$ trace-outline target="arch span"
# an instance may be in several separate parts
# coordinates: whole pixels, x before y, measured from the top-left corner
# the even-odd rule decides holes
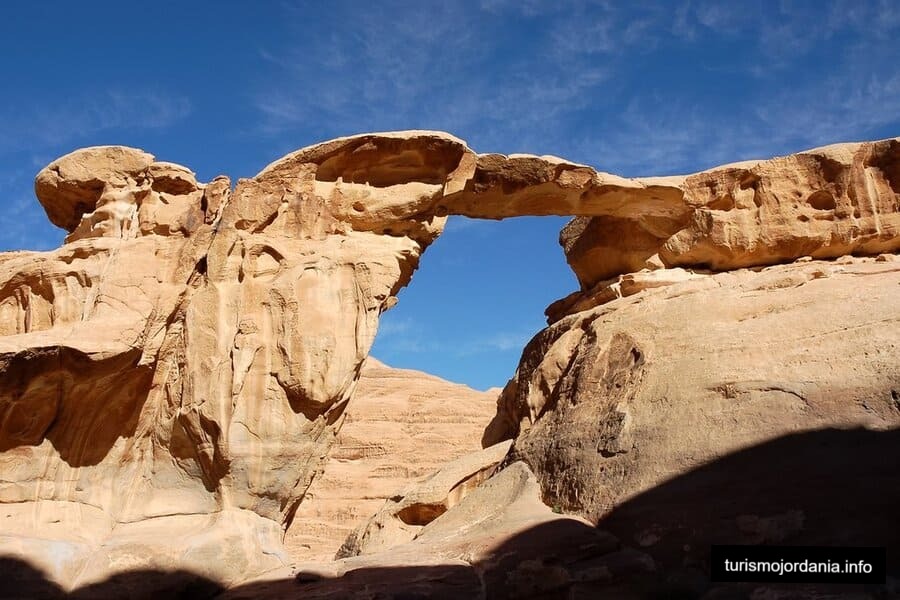
[[[233,539],[252,539],[241,560],[219,563],[223,582],[271,568],[278,560],[279,535],[321,467],[374,338],[380,314],[396,303],[398,291],[409,283],[422,255],[452,215],[491,219],[531,215],[574,216],[560,237],[582,289],[549,309],[553,320],[617,296],[698,274],[684,269],[723,270],[789,261],[802,256],[824,257],[900,250],[900,201],[896,192],[900,139],[832,146],[772,160],[731,165],[684,177],[626,179],[550,156],[476,154],[462,140],[441,132],[410,131],[353,136],[310,146],[281,158],[232,189],[226,177],[202,184],[184,167],[156,161],[151,154],[124,147],[90,147],[57,159],[36,176],[36,194],[52,222],[70,231],[65,244],[55,252],[0,254],[0,313],[6,326],[0,339],[0,486],[0,503],[64,507],[74,562],[57,565],[59,578],[92,576],[75,568],[97,544],[115,547],[116,524],[140,524],[148,547],[134,554],[169,561],[180,548],[240,547]],[[93,394],[135,409],[129,426],[99,452],[91,452],[93,426],[66,432],[70,445],[91,455],[90,466],[69,465],[53,443],[80,397],[66,390],[82,389],[87,381]],[[114,380],[90,378],[106,363],[140,368],[150,382],[119,390]],[[58,360],[37,361],[25,377],[1,376],[39,351],[54,356],[79,354],[79,370],[61,370]],[[45,411],[36,427],[31,399],[35,390],[55,390],[59,402]],[[204,533],[214,521],[222,536]]]

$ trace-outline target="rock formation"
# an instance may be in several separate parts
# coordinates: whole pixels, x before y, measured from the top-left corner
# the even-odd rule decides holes
[[[479,452],[467,454],[445,464],[422,481],[414,484],[387,500],[368,522],[364,523],[348,536],[336,556],[343,557],[377,553],[416,539],[430,523],[451,509],[490,476],[509,451],[510,441],[495,444]]]
[[[890,597],[888,591],[854,586],[751,584],[717,586],[708,581],[708,551],[710,543],[900,547],[898,520],[893,507],[900,498],[896,472],[900,464],[900,373],[896,368],[900,344],[900,308],[894,300],[900,281],[900,256],[833,260],[802,260],[789,264],[711,274],[644,291],[568,317],[543,330],[526,348],[517,373],[505,390],[484,443],[501,442],[447,464],[430,479],[389,500],[367,525],[348,538],[340,560],[325,564],[299,564],[233,590],[227,598],[363,598],[372,593],[418,593],[425,597],[545,598],[770,597],[818,598],[835,591],[864,598]],[[446,501],[456,482],[502,455],[513,442],[504,462],[458,503]],[[404,519],[414,515],[422,525],[410,527]],[[895,558],[888,573],[900,572]]]
[[[493,581],[502,536],[561,519],[590,530],[597,557],[646,546],[626,560],[628,573],[702,563],[681,529],[693,527],[697,541],[745,533],[750,540],[811,539],[810,522],[837,523],[812,504],[773,503],[763,512],[719,515],[733,526],[699,530],[688,518],[674,529],[652,522],[633,532],[640,510],[615,544],[594,529],[674,477],[786,434],[831,427],[886,431],[900,422],[895,252],[900,248],[900,139],[831,146],[782,158],[731,165],[684,177],[625,179],[553,157],[477,155],[456,137],[434,132],[400,132],[343,138],[298,150],[232,187],[224,176],[201,184],[189,170],[127,147],[97,147],[77,151],[53,162],[36,176],[36,194],[52,222],[70,232],[56,251],[0,253],[0,553],[24,557],[65,590],[95,586],[111,575],[140,569],[181,570],[228,587],[262,572],[283,573],[290,561],[281,540],[302,507],[342,425],[383,311],[391,308],[449,215],[497,219],[522,215],[572,215],[560,239],[582,289],[547,308],[551,326],[531,340],[484,436],[484,446],[511,439],[511,451],[491,478],[494,456],[462,462],[387,503],[371,523],[413,525],[384,538],[363,527],[337,570],[452,560],[484,592],[506,584],[526,595],[621,583],[604,564],[589,571],[541,562],[530,548],[511,569],[525,578]],[[491,493],[514,506],[524,489],[543,516],[520,519]],[[854,539],[895,531],[876,508]],[[460,475],[487,478],[479,488],[458,487]],[[538,491],[545,504],[580,516],[563,518],[535,504]],[[463,527],[494,517],[499,528]],[[364,554],[402,541],[387,553]]]
[[[647,577],[653,567],[652,559],[638,550],[622,548],[615,537],[574,516],[558,514],[541,501],[541,489],[529,468],[519,461],[481,484],[451,509],[421,529],[415,540],[391,547],[388,552],[356,556],[329,563],[297,565],[294,569],[277,571],[222,594],[224,600],[272,599],[288,597],[322,599],[415,597],[448,600],[459,598],[556,598],[561,597],[594,598],[600,588],[610,597],[636,599],[644,589],[640,581]]]
[[[800,257],[835,258],[846,255],[874,255],[898,250],[900,171],[900,142],[896,139],[863,144],[838,144],[771,160],[736,163],[685,177],[648,178],[639,180],[650,189],[668,190],[679,199],[670,203],[667,211],[650,212],[637,209],[623,218],[611,212],[597,217],[573,219],[559,236],[569,262],[583,289],[551,307],[548,312],[552,321],[578,303],[578,311],[624,291],[642,289],[641,279],[653,287],[668,277],[683,278],[678,268],[719,271],[789,262]],[[640,273],[665,268],[666,272],[643,277]]]
[[[345,419],[330,451],[323,472],[315,479],[305,495],[286,534],[285,545],[289,555],[295,561],[330,561],[352,531],[366,524],[388,499],[396,496],[405,488],[438,470],[445,462],[479,450],[484,427],[495,414],[497,391],[480,392],[421,372],[388,367],[370,356],[363,367],[355,393],[345,412]],[[413,531],[420,529],[415,524],[401,521],[398,526]],[[502,460],[502,454],[493,461],[491,467]]]
[[[484,443],[516,439],[507,461],[523,460],[535,470],[548,503],[598,523],[628,500],[728,454],[800,432],[828,428],[886,431],[900,427],[900,369],[900,306],[895,300],[900,282],[900,263],[892,255],[888,261],[865,258],[834,262],[810,261],[707,275],[624,298],[563,318],[537,335],[525,349],[519,369],[502,394],[497,414]],[[645,523],[646,531],[634,531],[635,541],[652,537],[680,547],[692,544],[695,553],[706,551],[698,531],[706,526],[733,543],[777,542],[792,534],[816,535],[808,525],[821,518],[814,501],[787,499],[783,510],[766,511],[767,502],[778,507],[778,482],[753,481],[760,491],[758,519],[777,519],[792,511],[806,515],[782,532],[770,535],[742,527],[733,506],[709,507],[706,520],[721,512],[729,527],[695,523],[691,541],[657,523]],[[877,511],[872,511],[865,534],[853,527],[858,541],[898,543],[896,527],[874,527]],[[818,482],[820,498],[837,495],[832,478]],[[860,510],[869,501],[862,498],[853,502]],[[896,465],[895,458],[871,458]],[[859,473],[868,473],[869,466],[858,465]]]
[[[122,568],[183,566],[228,583],[286,562],[280,538],[327,453],[376,332],[378,314],[395,302],[397,290],[408,282],[420,253],[440,232],[443,220],[421,209],[457,181],[465,145],[448,135],[384,135],[325,143],[288,155],[232,190],[226,178],[201,186],[185,168],[158,162],[142,151],[116,147],[83,149],[59,159],[37,174],[36,193],[51,219],[71,232],[58,252],[5,255],[2,264],[4,335],[0,340],[2,418],[0,498],[19,519],[10,544],[43,544],[44,521],[64,517],[67,531],[78,531],[64,559],[41,565],[64,586],[82,585]],[[39,560],[50,555],[48,548],[36,549]]]

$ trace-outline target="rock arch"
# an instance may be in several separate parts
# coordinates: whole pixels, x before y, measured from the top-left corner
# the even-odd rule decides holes
[[[224,176],[203,185],[186,167],[159,162],[143,151],[119,146],[82,149],[54,161],[36,176],[36,194],[52,222],[70,233],[56,252],[0,254],[1,372],[0,397],[0,503],[21,505],[22,531],[40,527],[28,505],[42,503],[69,514],[73,562],[53,566],[60,580],[73,581],[106,567],[94,564],[96,544],[129,545],[128,527],[144,527],[151,555],[225,570],[216,574],[224,583],[279,562],[278,538],[321,466],[375,336],[379,315],[396,303],[398,292],[410,282],[420,257],[452,215],[491,219],[530,215],[574,216],[560,238],[582,289],[547,309],[552,321],[620,295],[698,275],[694,270],[725,270],[794,260],[896,251],[900,246],[900,197],[896,191],[900,140],[836,145],[781,158],[731,165],[684,177],[626,179],[550,156],[476,154],[462,140],[441,132],[413,131],[360,135],[317,144],[285,156],[233,188]],[[192,558],[182,553],[187,539],[215,554],[228,544],[247,545],[240,560],[211,560],[208,554]],[[185,539],[154,538],[152,531],[172,531],[165,519],[178,520]],[[111,373],[131,370],[142,375],[124,388]],[[106,433],[102,452],[91,451],[98,422]],[[92,410],[79,412],[85,397],[92,398]]]

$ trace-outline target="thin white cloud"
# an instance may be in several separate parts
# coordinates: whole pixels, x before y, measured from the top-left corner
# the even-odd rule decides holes
[[[847,74],[830,77],[817,86],[811,88],[783,93],[769,103],[758,108],[757,114],[769,133],[777,142],[816,145],[830,141],[852,141],[867,132],[900,121],[900,73],[876,74],[851,76]]]
[[[73,98],[38,100],[28,106],[10,106],[0,109],[0,152],[26,151],[64,144],[74,139],[103,131],[121,128],[136,129],[159,129],[169,127],[187,116],[191,110],[191,103],[187,97],[150,91],[111,89],[94,93],[78,95]]]
[[[495,4],[481,9],[452,2],[417,10],[403,9],[404,19],[396,20],[374,12],[357,15],[355,27],[341,30],[342,36],[310,30],[300,21],[294,46],[262,48],[259,55],[282,72],[277,84],[265,85],[253,93],[253,103],[262,116],[261,132],[276,136],[310,124],[329,123],[347,133],[377,129],[427,127],[459,132],[476,131],[482,144],[500,140],[511,127],[523,131],[545,126],[587,106],[611,73],[594,59],[599,37],[565,29],[578,26],[565,20],[556,20],[547,33],[526,40],[514,39],[491,11],[510,10]]]
[[[455,355],[460,356],[466,356],[478,354],[515,351],[520,352],[535,332],[531,331],[520,331],[512,332],[503,331],[489,333],[483,336],[466,340],[456,346]]]
[[[556,13],[569,11],[574,7],[585,4],[585,2],[562,1],[556,2],[548,2],[545,0],[481,0],[479,7],[484,11],[495,14],[512,13],[531,18]],[[607,4],[604,2],[595,2],[595,4]]]
[[[428,323],[421,323],[410,317],[395,317],[389,312],[382,317],[376,341],[376,353],[381,355],[400,354],[441,353],[451,356],[466,357],[481,354],[519,352],[536,332],[528,330],[481,332],[479,335],[450,340],[439,334]]]
[[[767,69],[772,70],[783,68],[823,44],[829,43],[835,36],[843,33],[881,41],[893,39],[900,24],[900,14],[891,0],[877,0],[871,1],[849,0],[781,2],[764,4],[725,3],[714,0],[690,0],[675,8],[671,16],[669,32],[687,41],[695,41],[701,29],[711,34],[727,38],[745,37],[749,45],[767,59]]]
[[[448,130],[462,136],[480,151],[553,153],[623,174],[657,174],[689,170],[754,156],[763,156],[856,137],[897,122],[896,51],[886,52],[900,28],[900,14],[889,1],[780,2],[763,9],[701,0],[671,6],[650,2],[621,3],[576,1],[555,3],[485,0],[477,4],[449,3],[434,9],[414,10],[403,4],[404,21],[371,12],[358,15],[351,26],[337,14],[341,27],[303,28],[302,11],[291,9],[300,23],[293,47],[267,47],[261,54],[282,73],[277,85],[257,89],[253,96],[266,134],[281,138],[296,130],[321,130],[321,136],[384,129],[423,127]],[[718,97],[695,89],[687,79],[681,87],[639,72],[640,57],[709,41],[734,44],[742,50],[726,62],[715,56],[695,68],[716,73],[730,92]],[[843,51],[820,68],[824,76],[810,77],[810,58],[833,42]],[[530,34],[512,39],[509,32],[524,25]],[[585,114],[599,115],[594,122],[585,123]]]
[[[22,168],[0,169],[0,197],[4,209],[0,213],[0,251],[15,250],[26,248],[44,250],[54,247],[60,243],[63,236],[62,231],[52,226],[46,218],[33,193],[33,174]]]
[[[602,137],[583,136],[574,141],[572,159],[629,176],[685,173],[739,160],[770,157],[833,143],[900,135],[900,129],[891,127],[900,124],[900,74],[891,60],[874,60],[868,43],[859,43],[847,51],[842,61],[832,64],[829,75],[799,85],[771,88],[757,94],[749,89],[746,97],[737,96],[737,103],[724,106],[708,106],[658,92],[633,98]]]
[[[382,318],[379,323],[378,336],[383,339],[385,338],[402,336],[410,333],[414,328],[414,322],[409,318],[402,318],[396,319],[391,317],[389,312],[388,315]]]

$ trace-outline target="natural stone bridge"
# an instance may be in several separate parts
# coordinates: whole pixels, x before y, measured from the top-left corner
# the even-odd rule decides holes
[[[547,309],[552,320],[634,292],[715,271],[850,254],[875,254],[900,250],[900,140],[830,146],[782,158],[731,165],[684,177],[625,179],[550,156],[478,154],[449,134],[416,131],[361,135],[318,144],[285,156],[233,188],[224,176],[203,185],[188,169],[123,146],[87,148],[59,158],[37,175],[36,194],[52,222],[70,233],[56,251],[0,254],[0,507],[14,520],[19,553],[31,555],[60,581],[84,581],[115,570],[114,559],[137,564],[192,566],[226,583],[281,563],[280,536],[321,466],[376,334],[379,315],[396,303],[399,291],[410,282],[422,252],[439,236],[449,215],[494,219],[528,215],[567,215],[577,217],[561,233],[561,244],[583,288]],[[493,436],[509,437],[521,416],[500,415]]]

